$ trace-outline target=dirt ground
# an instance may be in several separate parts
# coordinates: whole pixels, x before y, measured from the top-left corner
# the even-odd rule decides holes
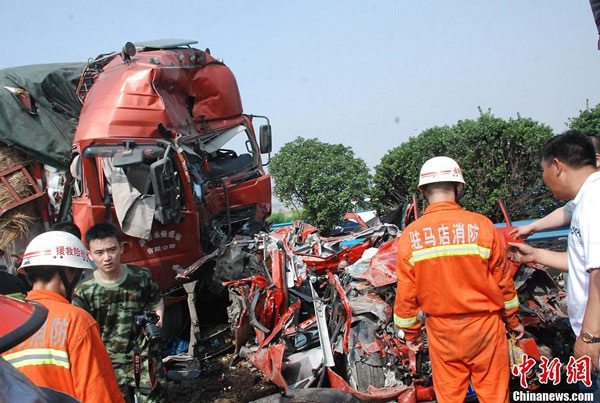
[[[226,403],[245,403],[280,392],[279,388],[265,377],[256,369],[243,360],[233,368],[229,366],[232,354],[218,357],[203,362],[201,367],[202,373],[198,379],[177,383],[169,381],[169,399],[173,402],[198,403],[203,402]],[[540,388],[534,392],[577,392],[577,386],[564,384],[560,386],[548,386]],[[522,390],[514,382],[511,386],[511,390]],[[477,399],[473,398],[468,401],[477,403]]]
[[[201,368],[201,374],[196,380],[182,381],[181,383],[169,382],[169,396],[172,402],[184,402],[189,403],[204,402],[227,403],[243,403],[258,399],[278,392],[278,387],[262,376],[261,372],[254,368],[244,361],[238,364],[233,368],[229,367],[232,354],[213,358],[203,362]]]

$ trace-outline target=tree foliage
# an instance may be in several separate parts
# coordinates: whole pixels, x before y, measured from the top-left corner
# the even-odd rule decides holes
[[[375,169],[372,199],[379,212],[385,212],[398,207],[411,199],[416,190],[420,168],[427,159],[439,155],[445,155],[455,159],[461,167],[467,184],[461,202],[462,206],[490,217],[495,222],[505,221],[497,200],[503,200],[512,220],[538,217],[547,214],[559,205],[552,197],[551,191],[543,184],[538,151],[552,134],[552,130],[547,126],[520,116],[506,120],[494,116],[489,112],[481,112],[477,119],[461,120],[452,126],[436,127],[427,130],[387,153]]]
[[[307,213],[305,209],[294,209],[290,211],[278,211],[274,212],[266,219],[266,223],[270,225],[271,224],[277,224],[290,222],[298,220],[308,220],[309,218]]]
[[[323,143],[316,139],[306,139],[299,137],[293,141],[285,144],[271,160],[269,170],[274,180],[274,193],[283,202],[293,206],[305,208],[312,224],[323,230],[330,229],[345,213],[353,210],[353,202],[361,204],[368,193],[370,176],[365,161],[355,156],[351,148],[338,144]]]
[[[591,134],[596,136],[600,136],[600,104],[599,104],[592,108],[590,108],[587,104],[585,109],[580,111],[580,113],[577,117],[569,119],[569,128],[571,129],[580,131],[585,134]]]
[[[434,127],[426,130],[417,137],[412,137],[400,146],[392,149],[384,155],[379,165],[375,167],[374,185],[371,191],[371,200],[379,213],[385,213],[402,205],[412,199],[412,195],[416,189],[420,168],[425,161],[437,155],[444,155],[448,147],[448,143],[452,141],[453,134],[450,127]]]

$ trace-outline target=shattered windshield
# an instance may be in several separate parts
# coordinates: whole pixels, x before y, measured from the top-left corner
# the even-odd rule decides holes
[[[246,126],[239,125],[234,127],[218,132],[198,137],[187,143],[188,145],[193,146],[193,151],[204,158],[206,162],[206,168],[204,175],[211,179],[220,178],[230,176],[255,169],[258,165],[258,155],[257,148]]]

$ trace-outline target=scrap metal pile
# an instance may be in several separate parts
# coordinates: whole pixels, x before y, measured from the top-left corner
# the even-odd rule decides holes
[[[361,399],[373,401],[395,400],[408,402],[434,400],[431,371],[425,334],[425,348],[417,353],[410,351],[394,327],[392,315],[396,286],[396,239],[401,233],[395,225],[383,225],[364,229],[357,233],[334,238],[321,238],[316,229],[308,224],[297,222],[293,226],[281,228],[269,233],[261,233],[252,238],[236,236],[217,260],[216,279],[228,287],[231,303],[228,309],[229,322],[235,335],[235,362],[246,358],[284,391],[327,386],[349,392]],[[529,337],[517,343],[512,343],[511,358],[515,364],[526,354],[540,360],[540,356],[566,358],[570,353],[569,327],[565,312],[565,292],[541,267],[515,266],[515,278],[521,305],[520,313]],[[532,376],[531,388],[537,387]]]

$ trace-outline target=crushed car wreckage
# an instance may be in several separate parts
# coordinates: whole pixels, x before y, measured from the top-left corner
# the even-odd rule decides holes
[[[396,226],[387,224],[365,229],[354,234],[332,238],[322,238],[310,224],[298,222],[289,227],[279,228],[270,233],[261,233],[253,237],[238,237],[228,244],[217,260],[215,279],[228,287],[231,303],[228,309],[229,321],[235,336],[235,353],[232,365],[245,358],[285,391],[327,386],[349,392],[361,399],[369,401],[426,401],[435,399],[425,333],[425,349],[416,353],[410,351],[393,325],[392,310],[396,286],[396,239],[401,233]],[[550,359],[557,357],[563,362],[569,358],[573,341],[567,318],[564,285],[554,279],[544,268],[534,265],[520,265],[512,264],[520,301],[520,315],[527,332],[526,338],[519,341],[509,339],[511,365],[521,363],[524,353],[538,361],[544,356]],[[533,372],[529,384],[530,391],[537,388],[539,384]],[[504,243],[508,241],[508,228],[499,230]]]
[[[366,229],[348,236],[333,238],[321,238],[316,229],[308,224],[297,222],[292,226],[275,230],[269,234],[260,234],[253,238],[235,239],[217,262],[219,279],[228,286],[232,303],[229,309],[230,322],[235,332],[236,359],[247,358],[283,390],[328,386],[350,392],[361,399],[385,401],[402,397],[400,401],[430,400],[433,396],[430,367],[426,352],[412,353],[396,335],[392,321],[392,303],[395,291],[395,240],[399,233],[397,226],[383,225]]]

